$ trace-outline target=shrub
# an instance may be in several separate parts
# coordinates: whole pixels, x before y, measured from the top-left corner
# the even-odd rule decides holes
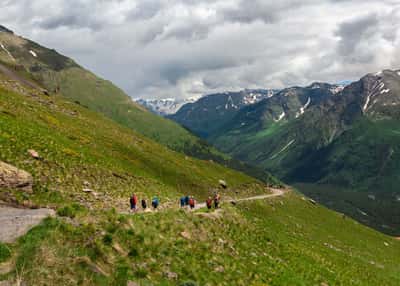
[[[77,214],[83,211],[84,209],[84,207],[78,204],[74,203],[75,204],[68,205],[61,208],[57,210],[57,214],[60,216],[64,217],[75,218]]]
[[[11,252],[9,248],[4,244],[0,243],[0,263],[5,261],[11,257]]]
[[[104,235],[103,239],[103,243],[107,245],[111,245],[113,240],[113,238],[112,234],[108,233]]]

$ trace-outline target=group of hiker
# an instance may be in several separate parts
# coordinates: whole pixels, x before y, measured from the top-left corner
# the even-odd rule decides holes
[[[192,196],[187,195],[180,198],[180,207],[183,208],[188,207],[191,209],[195,209],[197,203],[194,197]],[[208,197],[206,201],[206,206],[209,210],[213,208],[213,204],[215,209],[218,209],[220,204],[221,197],[220,197],[219,193],[215,192],[213,196],[214,197]],[[138,209],[138,204],[139,200],[136,194],[132,194],[130,198],[130,205],[131,211],[136,212]],[[156,196],[151,200],[151,205],[155,211],[157,209],[160,203],[160,199]],[[148,206],[147,207],[147,203],[146,199],[142,199],[141,202],[141,206],[144,211],[146,211]]]
[[[135,211],[134,212],[138,210],[138,198],[136,194],[132,194],[132,195],[130,198],[130,205],[131,211]],[[158,196],[154,196],[151,201],[151,206],[155,209],[157,209],[160,203]],[[141,202],[141,206],[143,210],[147,210],[147,203],[146,199],[142,199]]]
[[[190,207],[190,209],[194,209],[196,207],[196,203],[197,203],[194,197],[192,196],[184,196],[180,198],[180,207],[182,208],[186,207]],[[210,210],[214,204],[215,209],[217,209],[219,207],[220,201],[220,196],[218,193],[214,193],[214,195],[212,198],[211,196],[207,198],[206,203],[207,208]]]

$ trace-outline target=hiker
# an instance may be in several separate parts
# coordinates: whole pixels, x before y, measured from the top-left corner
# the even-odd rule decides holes
[[[141,203],[143,210],[146,210],[147,208],[147,203],[145,199],[142,199]]]
[[[195,200],[193,196],[191,196],[189,200],[189,205],[191,209],[194,209],[195,207]]]
[[[214,198],[214,206],[216,210],[219,206],[220,200],[220,195],[217,193],[215,193]]]
[[[136,207],[137,205],[138,199],[136,195],[137,194],[133,194],[130,199],[130,203],[131,211],[136,211]]]
[[[159,199],[156,195],[152,200],[152,206],[154,209],[158,209],[157,208],[159,205]]]
[[[185,206],[188,206],[189,204],[190,197],[189,196],[185,196]]]
[[[213,198],[209,197],[208,198],[206,201],[206,205],[209,210],[212,208],[212,199]]]
[[[181,197],[180,200],[180,206],[181,208],[185,207],[186,203],[186,198],[185,197]]]

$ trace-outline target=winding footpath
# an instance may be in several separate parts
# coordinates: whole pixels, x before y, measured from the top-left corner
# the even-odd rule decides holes
[[[55,211],[51,209],[21,209],[5,206],[0,206],[0,241],[8,243],[14,242],[19,237],[25,234],[33,227],[40,223],[45,218],[49,216],[55,216]],[[245,201],[261,200],[276,197],[282,196],[289,190],[275,189],[269,189],[273,192],[270,194],[260,195],[238,199],[230,199],[222,200],[222,202],[236,202],[234,203]],[[194,210],[197,210],[206,207],[206,203],[198,203]],[[159,210],[175,208],[174,204]],[[124,214],[133,214],[129,212],[120,212]],[[151,213],[150,207],[147,212]],[[143,213],[142,211],[137,213]]]
[[[288,192],[288,190],[280,189],[275,189],[271,188],[272,193],[271,194],[261,195],[254,196],[245,198],[237,199],[222,200],[222,202],[240,202],[247,201],[262,200],[266,199],[271,198],[282,196],[287,192]],[[199,209],[204,208],[206,207],[206,203],[200,203],[196,205],[195,209]]]

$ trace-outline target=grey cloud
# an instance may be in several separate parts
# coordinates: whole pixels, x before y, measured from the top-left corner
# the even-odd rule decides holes
[[[400,31],[400,8],[397,0],[252,0],[110,0],[106,1],[90,0],[0,0],[0,8],[8,13],[0,13],[0,23],[22,35],[74,58],[81,64],[122,87],[133,97],[184,97],[229,89],[275,87],[309,84],[314,81],[336,81],[357,78],[368,72],[372,72],[384,68],[399,68]]]
[[[336,35],[340,37],[340,43],[338,48],[339,54],[344,55],[348,55],[354,53],[357,46],[364,38],[368,38],[368,36],[376,31],[378,23],[378,18],[376,14],[371,14],[361,18],[355,19],[349,22],[345,22],[340,25]]]

